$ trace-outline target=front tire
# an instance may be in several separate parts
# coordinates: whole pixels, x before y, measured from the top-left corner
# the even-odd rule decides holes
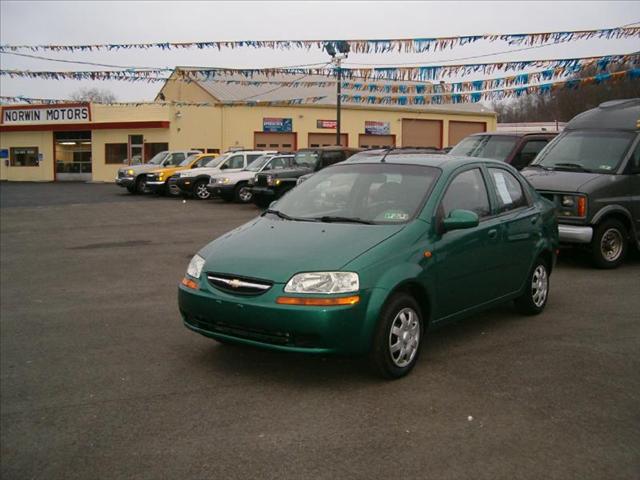
[[[596,227],[591,245],[592,261],[597,268],[606,269],[613,269],[618,267],[622,262],[626,254],[627,246],[627,231],[624,225],[618,220],[613,219],[604,221]]]
[[[394,294],[383,308],[378,321],[370,355],[370,363],[374,370],[383,377],[389,379],[398,379],[408,374],[414,367],[418,359],[424,333],[424,323],[420,311],[420,307],[413,297],[404,293]]]
[[[205,200],[210,198],[211,194],[206,188],[207,184],[207,180],[199,180],[193,185],[193,189],[194,195],[197,199],[201,200]]]
[[[542,258],[538,258],[535,263],[527,278],[527,283],[523,292],[520,297],[516,298],[514,302],[517,310],[522,314],[527,315],[536,315],[541,313],[545,308],[548,298],[550,282],[549,275],[549,267]]]
[[[252,201],[253,195],[251,191],[249,186],[245,183],[236,186],[234,193],[234,198],[236,202],[241,203],[248,203]]]
[[[139,194],[143,194],[148,193],[148,189],[145,175],[142,175],[137,179],[136,184],[136,193]]]

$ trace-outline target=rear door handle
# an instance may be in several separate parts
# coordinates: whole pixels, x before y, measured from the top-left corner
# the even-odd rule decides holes
[[[497,229],[492,229],[488,231],[488,236],[493,239],[497,238]]]

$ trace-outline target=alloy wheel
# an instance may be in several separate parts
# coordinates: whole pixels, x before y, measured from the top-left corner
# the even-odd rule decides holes
[[[196,187],[196,196],[200,199],[205,199],[209,198],[210,194],[207,190],[206,188],[206,184],[204,183],[199,183]]]
[[[238,197],[241,202],[246,203],[250,202],[252,199],[253,194],[252,193],[248,187],[243,187],[239,190]]]
[[[532,276],[531,287],[532,301],[536,307],[541,307],[545,303],[548,292],[548,277],[546,268],[542,265],[538,265],[535,269]]]
[[[396,314],[390,329],[388,342],[391,359],[396,366],[403,368],[410,364],[413,360],[418,350],[420,338],[420,322],[417,314],[412,308],[404,308]]]

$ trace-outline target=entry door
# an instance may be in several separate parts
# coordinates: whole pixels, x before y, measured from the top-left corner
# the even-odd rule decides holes
[[[92,178],[92,156],[91,131],[83,131],[81,132],[54,132],[54,138],[55,144],[54,151],[56,174],[56,180],[61,181],[90,181]]]
[[[499,296],[496,280],[502,273],[497,265],[501,254],[500,247],[500,221],[490,217],[491,211],[486,184],[480,168],[472,168],[457,174],[451,182],[441,202],[439,214],[445,219],[454,209],[472,210],[479,215],[480,221],[478,227],[444,232],[437,242],[433,252],[433,258],[437,263],[435,267],[437,279],[436,285],[437,297],[436,317],[440,320],[489,301]]]

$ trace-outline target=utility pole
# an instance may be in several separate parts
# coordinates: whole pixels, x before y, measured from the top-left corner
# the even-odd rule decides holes
[[[350,47],[348,43],[344,41],[339,41],[335,42],[331,42],[325,43],[324,47],[326,51],[332,58],[332,64],[334,64],[336,68],[337,85],[336,118],[336,145],[341,145],[341,93],[342,73],[341,64],[342,60],[346,59],[350,50]]]

